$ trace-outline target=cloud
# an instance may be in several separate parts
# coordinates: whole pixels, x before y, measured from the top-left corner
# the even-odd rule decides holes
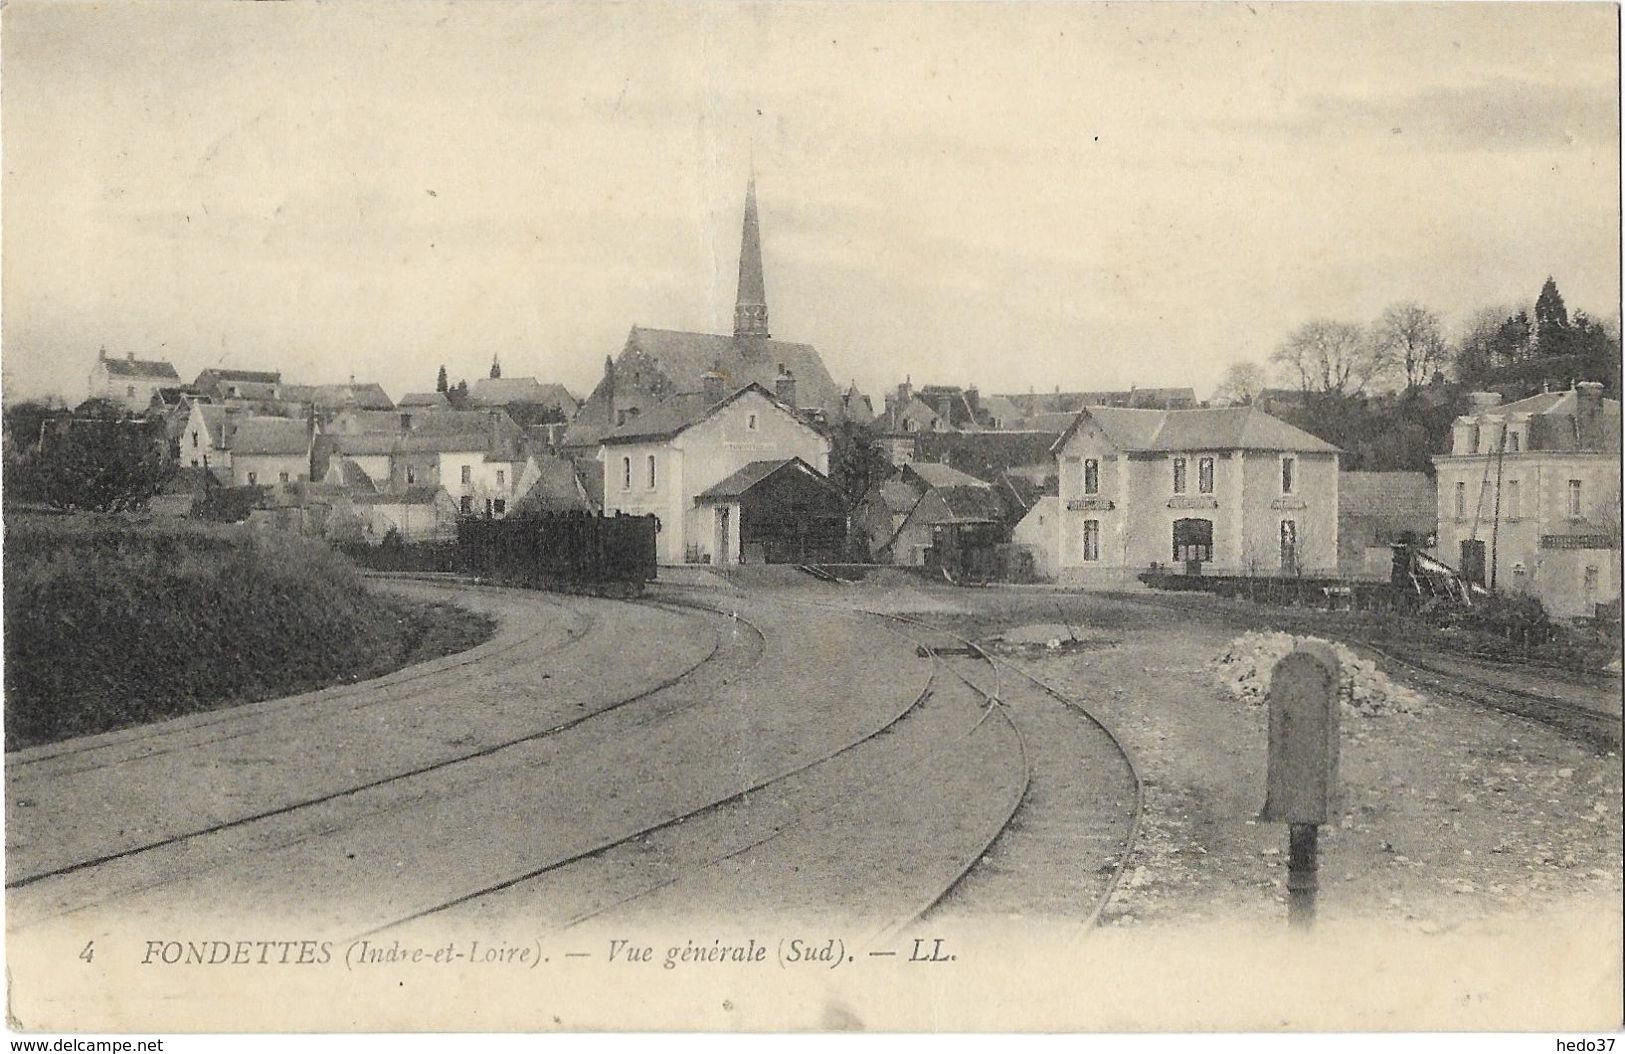
[[[1274,121],[1253,122],[1253,127],[1280,138],[1320,140],[1333,137],[1384,138],[1416,148],[1449,151],[1513,151],[1576,147],[1615,146],[1618,141],[1618,91],[1613,84],[1544,84],[1508,78],[1494,78],[1463,86],[1436,86],[1401,94],[1366,96],[1344,93],[1321,93],[1305,96],[1294,112]]]

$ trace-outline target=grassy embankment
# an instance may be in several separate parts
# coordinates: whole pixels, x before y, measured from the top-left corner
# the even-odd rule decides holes
[[[489,638],[494,626],[486,619],[453,606],[412,603],[369,591],[347,561],[320,544],[275,534],[188,523],[140,525],[113,518],[78,516],[10,516],[5,525],[4,568],[5,750],[379,676],[409,664],[465,649]]]

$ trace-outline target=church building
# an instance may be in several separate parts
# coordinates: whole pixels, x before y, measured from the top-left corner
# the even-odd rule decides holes
[[[606,360],[603,378],[581,406],[565,436],[563,446],[581,452],[596,451],[602,439],[671,396],[701,391],[708,373],[720,376],[724,391],[732,392],[755,383],[790,407],[827,420],[840,420],[852,399],[834,383],[816,349],[810,345],[772,339],[769,324],[754,177],[747,186],[733,335],[698,333],[633,326],[619,355]]]

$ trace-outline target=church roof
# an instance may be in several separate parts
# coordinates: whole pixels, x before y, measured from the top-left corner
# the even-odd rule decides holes
[[[679,392],[702,388],[704,374],[715,368],[725,378],[725,387],[736,388],[755,382],[772,392],[782,366],[795,376],[797,400],[801,407],[817,407],[834,413],[841,404],[841,392],[830,375],[816,349],[810,345],[763,338],[741,337],[656,329],[634,325],[626,343],[629,350],[635,348],[654,360]]]

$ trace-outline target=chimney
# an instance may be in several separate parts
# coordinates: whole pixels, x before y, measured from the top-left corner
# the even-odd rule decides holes
[[[491,451],[498,450],[500,437],[499,424],[499,410],[491,410],[487,413],[489,426],[489,441]]]
[[[913,391],[910,377],[906,376],[904,381],[898,388],[897,401],[900,409],[906,406],[912,399],[913,395]]]
[[[781,367],[781,371],[775,382],[775,394],[779,400],[794,410],[798,407],[797,400],[796,380],[792,372]]]
[[[702,378],[702,390],[708,402],[712,404],[719,402],[723,399],[724,395],[723,387],[724,381],[723,375],[718,371],[714,369],[705,373]]]
[[[1576,430],[1579,447],[1584,450],[1600,450],[1606,447],[1602,411],[1603,405],[1603,384],[1593,381],[1584,381],[1575,385],[1576,399]]]
[[[885,418],[888,430],[895,430],[897,426],[898,405],[896,393],[889,392],[884,395]]]
[[[1475,391],[1468,394],[1473,414],[1482,413],[1500,404],[1502,398],[1499,393],[1493,392]]]
[[[973,416],[979,414],[980,410],[980,405],[979,390],[974,384],[965,389],[965,397]]]

